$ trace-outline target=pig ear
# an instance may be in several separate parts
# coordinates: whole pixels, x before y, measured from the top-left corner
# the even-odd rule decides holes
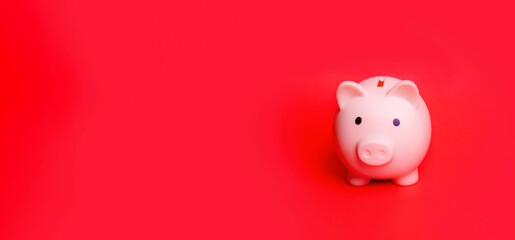
[[[405,80],[400,82],[393,86],[391,90],[390,89],[386,96],[392,96],[401,98],[409,102],[413,107],[418,108],[419,96],[419,94],[417,86],[413,82],[408,80]]]
[[[347,102],[351,99],[357,97],[362,97],[367,96],[367,94],[363,88],[358,84],[354,82],[350,81],[343,81],[339,86],[337,90],[337,101],[340,108],[341,110]]]

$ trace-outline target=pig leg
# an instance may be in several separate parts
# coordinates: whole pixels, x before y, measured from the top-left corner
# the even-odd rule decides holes
[[[368,178],[356,175],[353,173],[349,171],[347,175],[347,180],[350,185],[357,186],[362,186],[367,184],[370,182],[370,178]]]
[[[395,183],[402,186],[406,186],[414,184],[418,181],[418,167],[416,170],[407,175],[406,176],[395,179],[393,179],[394,183]]]

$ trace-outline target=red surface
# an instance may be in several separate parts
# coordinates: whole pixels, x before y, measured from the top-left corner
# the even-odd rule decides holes
[[[225,1],[50,1],[0,2],[0,239],[249,239],[279,238],[296,239],[515,239],[514,79],[513,69],[514,41],[512,7],[508,3],[435,2],[430,5],[382,1],[361,3],[317,2],[309,4],[296,1],[280,3]],[[341,80],[359,81],[374,75],[386,75],[415,81],[430,110],[433,126],[433,137],[429,153],[421,166],[419,183],[411,187],[399,187],[388,181],[374,181],[366,187],[351,187],[344,182],[345,170],[336,158],[331,141],[332,118],[336,110],[335,90]]]

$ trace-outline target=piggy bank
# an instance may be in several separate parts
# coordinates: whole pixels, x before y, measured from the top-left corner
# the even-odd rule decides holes
[[[337,101],[340,108],[335,117],[334,126],[337,154],[348,170],[347,180],[349,184],[356,186],[366,185],[373,179],[392,179],[394,183],[405,186],[415,184],[419,179],[418,167],[425,156],[430,143],[431,133],[431,125],[429,112],[425,103],[419,94],[418,87],[410,80],[401,80],[391,77],[373,77],[358,83],[346,80],[340,84],[337,90]]]

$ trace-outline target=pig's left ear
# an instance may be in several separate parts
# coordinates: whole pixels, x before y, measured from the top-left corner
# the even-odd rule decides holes
[[[342,109],[347,102],[352,99],[356,97],[365,97],[368,95],[367,94],[363,88],[357,83],[350,81],[343,81],[339,86],[337,90],[337,101],[340,109]]]
[[[392,88],[387,94],[387,96],[392,96],[401,98],[409,102],[413,107],[418,108],[419,96],[419,94],[417,86],[413,82],[408,80],[405,80],[398,83],[394,86]]]

